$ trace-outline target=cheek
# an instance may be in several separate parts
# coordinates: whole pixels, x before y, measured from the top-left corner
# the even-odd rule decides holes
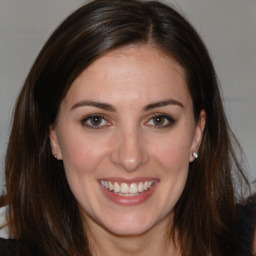
[[[162,192],[161,190],[162,195],[160,199],[162,205],[165,205],[165,214],[167,214],[175,205],[179,199],[184,189],[187,179],[189,164],[190,154],[191,138],[192,137],[185,133],[180,134],[175,134],[175,136],[169,136],[164,139],[154,143],[155,145],[154,149],[151,155],[155,158],[156,166],[161,171],[160,175],[162,184]]]
[[[177,171],[184,166],[188,167],[190,157],[191,145],[191,138],[192,137],[187,134],[172,134],[174,135],[167,136],[154,142],[154,147],[152,144],[152,149],[151,154],[154,155],[157,160],[163,165],[167,168],[173,170],[173,171],[177,170]]]
[[[75,135],[69,136],[66,134],[65,138],[61,141],[60,145],[61,149],[63,162],[67,176],[73,174],[71,175],[75,175],[81,176],[90,173],[94,172],[103,160],[104,160],[108,150],[108,146],[104,142],[104,140],[98,140],[80,133]]]
[[[71,190],[74,196],[81,206],[88,211],[92,211],[92,207],[95,203],[95,195],[94,191],[95,187],[95,180],[100,171],[104,165],[104,161],[106,157],[108,150],[106,143],[101,142],[102,140],[99,141],[84,135],[85,134],[77,135],[71,136],[65,136],[65,138],[60,145],[61,146],[63,163],[68,183]]]

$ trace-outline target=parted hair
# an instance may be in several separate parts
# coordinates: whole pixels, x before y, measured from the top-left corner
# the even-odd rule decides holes
[[[25,81],[16,104],[5,162],[6,194],[3,198],[8,208],[7,214],[11,236],[19,241],[17,252],[26,255],[33,255],[33,249],[38,248],[38,255],[66,256],[91,255],[87,232],[75,199],[66,180],[63,164],[52,156],[49,138],[49,128],[56,120],[60,105],[75,78],[94,61],[110,51],[128,45],[151,45],[177,61],[185,70],[187,86],[193,102],[194,117],[197,122],[201,110],[205,109],[207,117],[198,159],[190,164],[186,186],[174,209],[174,217],[169,236],[180,248],[182,256],[231,255],[230,248],[235,218],[235,204],[236,196],[234,190],[235,177],[244,177],[232,145],[237,143],[229,127],[224,111],[215,71],[207,50],[196,31],[186,19],[171,7],[156,1],[124,0],[96,0],[82,6],[61,23],[45,44],[35,61]]]

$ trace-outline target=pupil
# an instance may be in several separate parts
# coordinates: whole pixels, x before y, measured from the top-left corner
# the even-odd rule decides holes
[[[97,125],[99,125],[101,122],[102,118],[100,117],[93,117],[92,122],[92,124]]]
[[[154,118],[154,122],[156,125],[160,125],[164,123],[164,119],[161,117],[156,117]]]

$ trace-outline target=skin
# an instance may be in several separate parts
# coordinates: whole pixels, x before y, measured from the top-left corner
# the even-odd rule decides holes
[[[196,124],[193,115],[192,101],[187,88],[184,70],[176,61],[153,47],[147,46],[127,46],[108,53],[94,62],[76,78],[60,106],[60,110],[55,125],[50,128],[50,137],[52,152],[58,159],[63,161],[68,182],[83,214],[88,232],[93,238],[91,242],[95,255],[179,255],[167,238],[167,234],[172,218],[173,209],[183,190],[186,182],[189,162],[194,161],[193,152],[198,151],[205,123],[205,112],[201,111],[199,120]],[[135,205],[121,205],[108,199],[103,192],[99,179],[121,179],[127,180],[144,178],[158,180],[152,195],[143,202]],[[87,117],[92,114],[99,114],[104,116],[96,129],[92,124],[92,119]],[[110,104],[113,109],[102,109],[102,106],[88,106],[85,101]],[[145,109],[148,105],[169,100],[168,104],[164,106],[155,106]],[[160,115],[161,125],[156,124],[155,114]],[[167,120],[166,116],[171,116],[174,122]]]

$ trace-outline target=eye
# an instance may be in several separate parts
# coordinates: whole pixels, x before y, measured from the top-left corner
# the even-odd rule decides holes
[[[149,121],[147,124],[150,126],[154,126],[156,128],[165,128],[170,126],[174,124],[175,124],[176,121],[169,115],[165,114],[155,114]]]
[[[108,125],[108,123],[105,118],[104,115],[98,114],[92,114],[87,116],[81,121],[82,125],[92,129],[99,129],[104,127]]]

